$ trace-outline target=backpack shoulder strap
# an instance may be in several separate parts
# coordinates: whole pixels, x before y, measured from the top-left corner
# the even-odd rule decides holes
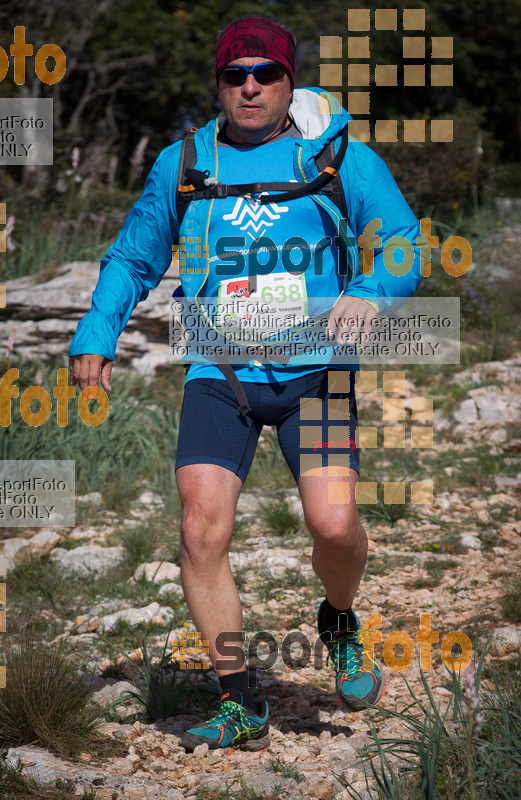
[[[176,209],[179,226],[180,227],[189,204],[193,198],[190,191],[182,191],[182,187],[190,183],[186,175],[186,169],[194,169],[197,159],[197,155],[194,138],[197,128],[192,128],[183,138],[180,155],[178,179],[178,185],[176,188]]]
[[[343,218],[347,220],[347,204],[343,187],[340,178],[338,171],[334,179],[322,188],[322,192],[340,209]],[[334,142],[332,141],[316,156],[315,161],[318,171],[322,172],[328,165],[335,156]]]

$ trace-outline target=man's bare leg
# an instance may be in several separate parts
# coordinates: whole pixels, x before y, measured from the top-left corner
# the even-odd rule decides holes
[[[195,464],[181,467],[175,473],[182,506],[181,541],[181,580],[186,601],[193,621],[202,638],[209,640],[210,659],[215,668],[216,660],[223,657],[217,652],[215,641],[219,633],[225,631],[242,631],[242,607],[238,591],[230,568],[228,551],[234,525],[237,501],[242,487],[241,479],[229,470],[214,464]],[[238,666],[216,671],[219,676],[238,671]]]
[[[319,633],[327,647],[336,673],[335,683],[337,696],[342,706],[349,711],[359,711],[368,703],[377,703],[385,688],[385,677],[377,661],[371,657],[368,665],[363,652],[363,640],[346,633],[346,626],[351,632],[358,628],[357,618],[350,611],[348,619],[339,618],[339,612],[349,612],[361,579],[367,556],[367,536],[360,522],[355,495],[358,473],[346,467],[328,467],[301,476],[298,485],[303,504],[306,523],[314,541],[312,565],[324,585],[327,600],[321,604],[318,615]],[[338,474],[332,475],[332,468]]]
[[[367,536],[360,521],[355,496],[355,488],[358,478],[357,472],[352,469],[339,467],[333,468],[338,474],[332,475],[327,472],[332,467],[325,467],[320,471],[316,469],[300,477],[298,487],[302,501],[306,524],[314,541],[312,563],[315,572],[323,583],[330,604],[339,609],[350,608],[359,585],[366,562],[367,552]],[[336,483],[334,490],[327,488],[330,483]]]

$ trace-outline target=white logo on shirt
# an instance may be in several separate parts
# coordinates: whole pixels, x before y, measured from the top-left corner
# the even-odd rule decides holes
[[[253,205],[243,197],[238,197],[233,210],[230,214],[223,215],[223,220],[230,221],[236,226],[239,225],[241,231],[246,231],[254,239],[264,235],[267,227],[273,226],[273,220],[277,220],[281,218],[281,213],[289,211],[287,206],[280,206],[275,203],[266,204],[256,203]],[[251,227],[256,234],[254,235],[247,229]]]

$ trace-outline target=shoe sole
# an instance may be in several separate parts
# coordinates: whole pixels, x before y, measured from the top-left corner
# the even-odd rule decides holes
[[[179,743],[188,752],[192,752],[198,746],[205,743],[208,744],[209,750],[226,749],[239,749],[247,751],[258,751],[268,747],[270,742],[269,729],[263,728],[259,735],[240,743],[228,745],[222,745],[216,742],[201,741],[200,737],[187,733],[183,736]]]
[[[265,735],[259,738],[252,738],[245,742],[237,746],[232,746],[231,749],[238,749],[246,751],[258,751],[263,749],[269,746],[270,742],[270,737],[268,732]]]
[[[386,682],[385,678],[379,687],[374,687],[372,691],[369,694],[369,698],[372,693],[377,688],[376,696],[374,698],[365,700],[353,697],[351,701],[347,701],[346,697],[337,692],[337,697],[338,701],[344,710],[355,712],[361,711],[367,708],[369,704],[372,705],[376,704],[384,694],[386,689]]]

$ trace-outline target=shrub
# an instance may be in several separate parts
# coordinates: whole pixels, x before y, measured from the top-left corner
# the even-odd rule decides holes
[[[31,628],[25,628],[16,646],[8,636],[6,640],[6,686],[0,693],[0,745],[14,746],[38,742],[43,746],[64,755],[73,756],[86,749],[95,736],[97,726],[101,720],[101,710],[89,703],[89,692],[80,681],[77,660],[66,655],[56,644],[51,648],[38,641],[35,631]]]
[[[378,788],[378,798],[389,800],[517,800],[521,792],[521,679],[519,671],[506,682],[493,672],[493,688],[480,691],[480,683],[485,653],[484,649],[477,668],[472,662],[462,674],[451,672],[451,698],[443,711],[438,706],[422,671],[421,679],[427,698],[426,703],[415,694],[406,679],[401,675],[413,700],[402,712],[373,707],[370,712],[372,742],[361,754],[362,763],[366,766],[366,781],[368,788],[370,773]],[[381,721],[392,717],[402,722],[407,732],[401,736],[381,737],[375,724],[375,713]],[[342,776],[336,776],[352,797],[360,800],[361,796]]]
[[[303,524],[302,518],[296,513],[292,511],[285,497],[281,496],[266,503],[260,503],[261,510],[260,515],[270,532],[281,535],[288,534],[295,534]]]
[[[192,673],[185,671],[181,678],[180,673],[179,662],[173,660],[172,653],[166,651],[170,634],[168,634],[158,663],[155,667],[150,660],[145,636],[141,646],[143,657],[141,667],[134,660],[133,664],[139,673],[140,680],[136,680],[136,689],[123,693],[120,700],[131,699],[143,707],[146,722],[154,722],[159,719],[165,719],[185,712],[193,699],[206,711],[209,704],[213,703],[219,693],[217,686],[208,679],[208,673],[200,671],[204,682],[196,682]]]

